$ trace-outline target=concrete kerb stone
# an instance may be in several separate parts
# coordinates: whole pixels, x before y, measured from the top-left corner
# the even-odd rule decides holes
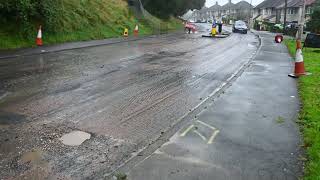
[[[163,34],[159,35],[151,35],[138,37],[118,38],[109,39],[97,40],[81,42],[73,42],[59,45],[45,46],[33,48],[21,49],[9,51],[5,52],[5,51],[0,52],[0,60],[3,59],[10,59],[19,57],[36,55],[43,54],[47,54],[51,53],[64,51],[92,47],[96,47],[100,46],[109,45],[127,42],[131,42],[141,40],[158,37],[159,36],[166,36],[169,34]],[[80,43],[81,44],[76,46],[72,46],[73,43],[76,44],[76,43]],[[57,47],[60,46],[67,46],[63,48],[61,48]],[[175,32],[177,33],[172,33],[170,34],[175,34],[180,32]],[[70,45],[72,47],[66,47]],[[50,51],[50,48],[54,48],[52,49]]]
[[[141,38],[123,39],[125,38],[123,38],[116,41],[101,43],[92,44],[76,46],[68,48],[64,48],[53,50],[44,50],[47,48],[56,47],[54,46],[46,46],[34,48],[26,49],[28,50],[25,50],[30,52],[22,53],[18,53],[11,55],[1,55],[0,53],[0,59],[8,59],[20,57],[25,56],[29,56],[42,54],[46,54],[51,53],[64,51],[69,50],[80,49],[90,47],[96,47],[105,45],[109,45],[116,44],[124,42],[129,42],[146,39],[149,38],[153,38],[154,36],[155,35]],[[91,41],[87,41],[89,42],[85,42],[82,44],[93,42]],[[76,43],[78,42],[74,42],[72,43]]]

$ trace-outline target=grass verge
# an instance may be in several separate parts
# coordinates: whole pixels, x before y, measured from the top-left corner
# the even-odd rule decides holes
[[[43,39],[44,45],[75,41],[82,41],[100,39],[104,39],[114,37],[121,37],[125,28],[129,28],[129,35],[133,35],[134,26],[139,25],[139,35],[146,35],[162,33],[182,28],[182,24],[178,19],[172,18],[164,20],[152,16],[136,18],[134,14],[128,7],[127,1],[123,0],[61,0],[57,7],[56,22],[53,24],[51,30],[48,25],[47,27],[45,22],[32,22],[32,26],[25,29],[12,21],[8,22],[3,22],[0,28],[0,49],[12,49],[26,47],[31,47],[35,46],[35,41],[37,33],[37,24],[43,24]]]
[[[319,49],[310,48],[306,48],[303,50],[304,62],[306,70],[307,71],[312,73],[312,75],[300,77],[298,81],[299,87],[299,92],[300,98],[302,102],[302,108],[299,117],[299,123],[301,124],[302,132],[304,136],[304,144],[306,148],[308,159],[305,170],[305,175],[304,179],[309,180],[320,180],[320,56]],[[291,40],[286,40],[285,42],[291,55],[294,56],[295,52],[295,41]]]

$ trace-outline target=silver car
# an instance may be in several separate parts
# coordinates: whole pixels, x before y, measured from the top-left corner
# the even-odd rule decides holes
[[[235,33],[238,32],[245,34],[247,34],[248,28],[245,22],[243,21],[238,20],[240,21],[235,21],[235,23],[234,23],[232,31]]]

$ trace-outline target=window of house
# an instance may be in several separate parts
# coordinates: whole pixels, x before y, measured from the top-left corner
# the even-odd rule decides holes
[[[312,7],[310,6],[309,5],[306,9],[306,14],[311,14],[312,12]]]
[[[288,8],[287,10],[287,14],[297,14],[298,10],[298,8]]]

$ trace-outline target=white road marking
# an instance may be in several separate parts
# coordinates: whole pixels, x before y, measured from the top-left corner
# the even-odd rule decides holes
[[[191,125],[179,136],[183,137],[195,126],[193,125]]]
[[[203,141],[207,142],[207,145],[208,144],[212,144],[215,138],[218,134],[220,131],[216,128],[204,122],[197,120],[196,122],[201,124],[206,127],[210,128],[213,132],[211,136],[208,141],[207,140],[207,138],[205,136],[195,129],[194,128],[193,133],[197,134]],[[190,132],[195,126],[195,125],[191,124],[193,125],[191,125],[184,131],[180,134],[180,138],[181,137],[187,136],[185,135]]]
[[[193,131],[193,132],[200,136],[204,141],[207,141],[207,138],[201,134],[201,133],[196,130]]]
[[[215,130],[209,140],[207,144],[212,144],[215,138],[218,134],[220,131],[219,130]]]
[[[207,127],[208,127],[213,130],[216,130],[216,128],[204,122],[197,120],[197,122]]]

